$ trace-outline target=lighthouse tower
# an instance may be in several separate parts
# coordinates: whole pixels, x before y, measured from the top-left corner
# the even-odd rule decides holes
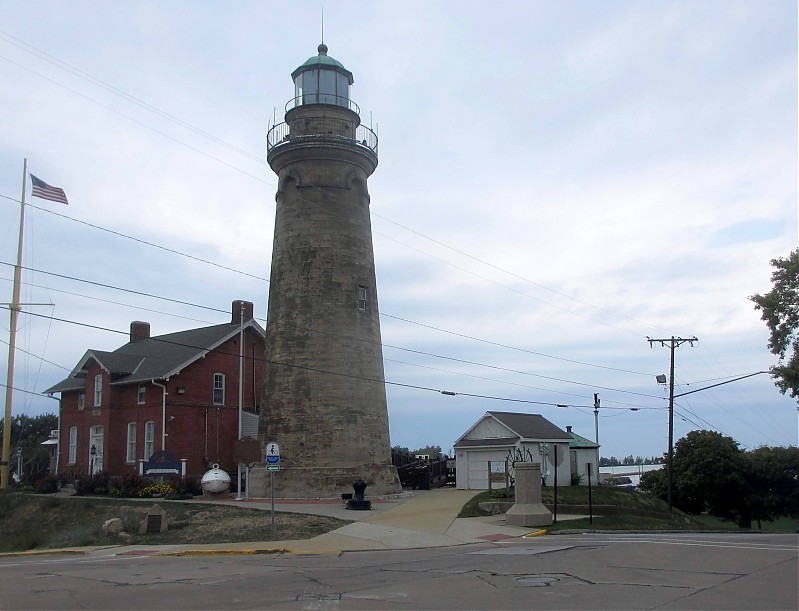
[[[266,332],[266,352],[260,427],[261,440],[279,444],[281,469],[275,478],[275,491],[279,496],[304,497],[333,496],[352,491],[352,483],[360,478],[368,483],[368,494],[394,493],[402,490],[391,456],[367,181],[377,166],[377,135],[360,123],[359,108],[349,97],[354,75],[327,53],[327,46],[320,43],[317,54],[293,71],[294,97],[286,104],[285,121],[273,126],[267,134],[267,160],[277,177],[276,212]],[[267,492],[271,482],[263,475],[250,485]]]

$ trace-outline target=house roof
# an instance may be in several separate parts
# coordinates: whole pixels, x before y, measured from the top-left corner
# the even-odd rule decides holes
[[[453,444],[457,447],[488,445],[514,445],[518,440],[563,441],[571,441],[571,436],[539,414],[533,414],[489,411]],[[493,418],[505,427],[514,437],[475,439],[466,439],[467,435],[482,421],[487,418]]]
[[[241,326],[237,323],[228,323],[146,338],[141,338],[134,342],[129,342],[112,352],[96,350],[88,350],[68,378],[61,381],[44,392],[49,394],[71,390],[77,390],[85,387],[85,378],[91,361],[95,361],[111,375],[111,383],[115,385],[144,382],[156,379],[166,379],[178,373],[240,332]],[[251,319],[244,324],[246,332],[257,333],[262,339],[266,334],[258,323]]]
[[[573,432],[569,432],[569,435],[571,435],[572,439],[569,443],[570,449],[595,449],[600,447],[598,444]]]
[[[512,446],[519,441],[518,435],[513,437],[496,438],[476,439],[460,439],[454,446],[461,447],[470,447],[493,446]]]
[[[523,439],[570,440],[570,435],[558,427],[539,414],[512,413],[510,412],[494,412],[490,411],[486,413],[495,418]]]

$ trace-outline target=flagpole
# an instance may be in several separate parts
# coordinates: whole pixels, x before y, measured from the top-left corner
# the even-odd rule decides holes
[[[6,389],[2,450],[2,462],[0,462],[0,489],[7,489],[9,482],[9,470],[12,412],[12,403],[14,375],[15,347],[18,316],[20,309],[20,293],[24,227],[24,218],[26,199],[27,169],[27,159],[25,158],[23,164],[23,177],[17,260],[14,270],[12,300],[10,307],[10,320],[9,343]]]

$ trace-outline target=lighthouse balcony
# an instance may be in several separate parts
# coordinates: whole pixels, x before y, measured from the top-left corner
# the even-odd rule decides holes
[[[360,125],[358,120],[345,120],[339,117],[319,115],[306,118],[302,121],[282,122],[271,127],[267,134],[267,156],[280,147],[293,144],[330,141],[357,147],[362,147],[376,158],[378,145],[378,138],[376,133],[368,127]]]

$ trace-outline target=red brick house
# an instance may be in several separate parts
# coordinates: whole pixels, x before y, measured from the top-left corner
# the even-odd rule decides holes
[[[242,375],[242,420],[243,436],[257,437],[258,412],[262,376],[265,331],[253,318],[253,303],[234,300],[230,323],[150,337],[150,323],[134,321],[130,327],[130,341],[113,352],[88,350],[67,378],[45,391],[50,394],[61,393],[58,471],[86,474],[103,470],[115,476],[139,472],[141,462],[160,450],[167,450],[178,459],[186,459],[186,475],[200,477],[215,462],[228,471],[236,471],[233,455],[239,427],[239,380]],[[240,338],[243,334],[244,348],[242,358]]]

